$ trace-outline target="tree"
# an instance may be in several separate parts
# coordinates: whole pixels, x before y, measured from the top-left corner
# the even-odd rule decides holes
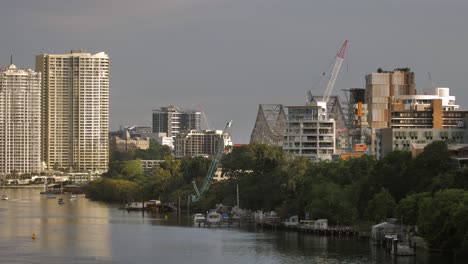
[[[132,178],[143,173],[143,169],[141,165],[141,160],[131,160],[129,161],[124,161],[123,163],[122,170],[122,174],[130,178]]]
[[[411,169],[410,174],[416,176],[415,181],[418,185],[414,188],[416,192],[417,191],[424,191],[428,190],[431,184],[433,179],[437,176],[445,173],[450,172],[456,169],[456,167],[450,156],[450,153],[448,152],[447,143],[443,141],[435,141],[425,147],[423,152],[414,159],[413,165]]]
[[[369,202],[368,206],[366,210],[366,215],[367,219],[377,223],[383,221],[389,217],[393,217],[396,204],[395,200],[390,193],[386,189],[382,189],[379,193],[375,194]]]
[[[418,193],[409,195],[404,198],[400,200],[396,208],[396,216],[403,220],[404,224],[416,225],[419,217],[419,213],[421,202],[422,204],[423,199],[431,197],[430,193],[426,192]]]
[[[425,198],[421,201],[418,222],[418,227],[420,232],[428,244],[430,248],[454,251],[455,252],[467,250],[461,246],[468,244],[468,195],[468,191],[457,189],[445,189],[437,192],[433,197]]]

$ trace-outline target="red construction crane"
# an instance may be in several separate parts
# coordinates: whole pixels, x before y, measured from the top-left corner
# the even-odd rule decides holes
[[[331,93],[333,89],[339,72],[343,62],[348,41],[346,39],[345,41],[339,50],[336,55],[336,59],[333,67],[331,71],[330,78],[327,83],[323,96],[320,102],[319,100],[316,105],[320,106],[323,110],[323,114],[326,118],[327,112],[326,114],[327,108],[327,103],[330,97]]]

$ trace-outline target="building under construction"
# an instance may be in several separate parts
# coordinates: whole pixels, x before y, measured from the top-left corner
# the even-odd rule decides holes
[[[275,146],[282,146],[286,124],[286,115],[282,104],[260,104],[255,124],[251,136],[250,143],[265,144]]]

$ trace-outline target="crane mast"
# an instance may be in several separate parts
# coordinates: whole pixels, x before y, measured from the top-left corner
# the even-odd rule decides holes
[[[346,40],[343,44],[339,51],[337,52],[336,57],[335,63],[332,69],[331,73],[330,78],[327,83],[325,91],[321,101],[317,102],[317,105],[321,107],[324,118],[326,118],[327,114],[326,112],[327,110],[327,103],[330,97],[332,91],[334,87],[337,77],[342,65],[348,41]]]
[[[192,203],[193,202],[198,202],[204,192],[208,190],[211,184],[213,177],[216,172],[219,163],[225,147],[224,142],[224,136],[228,131],[231,126],[232,122],[232,120],[227,123],[227,124],[222,133],[221,140],[211,163],[207,174],[204,180],[202,187],[199,190],[198,188],[195,182],[196,181],[192,181],[193,186],[196,193],[196,194],[191,196]]]

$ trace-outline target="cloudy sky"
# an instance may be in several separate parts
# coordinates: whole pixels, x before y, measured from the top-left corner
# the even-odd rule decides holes
[[[419,91],[431,87],[428,71],[437,85],[451,88],[451,94],[457,96],[457,103],[468,109],[468,1],[464,0],[191,0],[79,0],[16,0],[2,2],[0,9],[0,66],[9,64],[10,50],[14,49],[14,62],[19,67],[34,68],[34,56],[41,53],[67,53],[73,49],[85,49],[92,53],[104,51],[111,56],[111,79],[110,114],[111,130],[121,125],[151,125],[151,110],[171,104],[184,108],[204,108],[210,127],[222,129],[227,120],[234,120],[232,131],[235,143],[248,143],[258,109],[258,104],[281,103],[288,105],[305,104],[307,90],[311,89],[314,94],[321,95],[325,87],[313,87],[333,59],[336,52],[344,40],[349,40],[348,53],[333,93],[343,95],[342,89],[364,86],[364,75],[374,71],[379,67],[386,69],[409,67],[416,72],[416,84]]]

